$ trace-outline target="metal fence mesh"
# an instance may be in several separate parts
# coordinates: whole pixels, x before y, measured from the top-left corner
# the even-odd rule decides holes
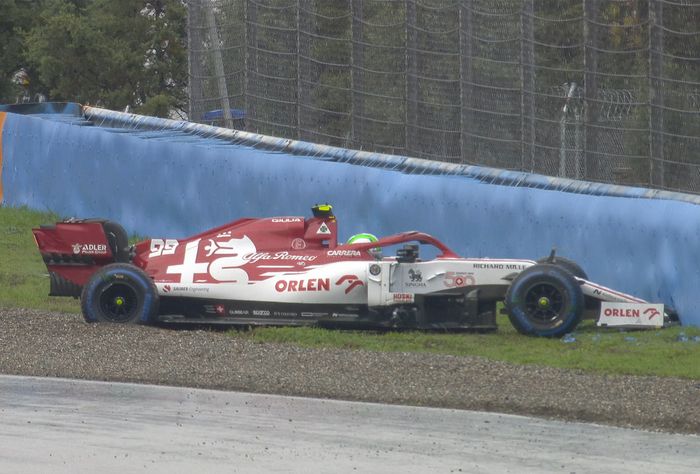
[[[685,0],[188,0],[190,56],[190,119],[253,132],[365,150],[399,154],[455,163],[477,164],[592,181],[631,184],[700,193],[700,2]]]

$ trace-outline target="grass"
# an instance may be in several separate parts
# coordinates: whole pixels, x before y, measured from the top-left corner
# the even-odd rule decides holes
[[[485,334],[463,333],[454,334],[442,333],[430,333],[415,331],[382,333],[362,331],[341,331],[316,328],[257,328],[247,332],[237,332],[235,337],[244,337],[261,342],[289,343],[309,347],[333,347],[382,351],[419,352],[458,355],[473,355],[518,364],[537,365],[582,370],[596,373],[669,376],[700,380],[700,328],[678,326],[659,330],[647,330],[625,331],[599,328],[591,321],[583,322],[571,338],[553,339],[526,337],[517,333],[510,324],[506,316],[498,316],[498,332]]]
[[[258,328],[248,331],[229,331],[230,337],[243,338],[258,342],[285,343],[308,347],[329,347],[380,351],[421,352],[457,355],[472,355],[519,364],[539,365],[582,370],[600,373],[669,376],[700,380],[700,328],[688,327],[673,327],[660,330],[626,331],[599,328],[589,321],[582,323],[573,335],[574,341],[526,337],[517,333],[503,315],[498,317],[499,328],[497,332],[484,334],[462,333],[457,334],[411,331],[381,333],[364,331],[328,330],[317,328]],[[75,313],[79,312],[78,300],[46,296],[49,288],[48,276],[33,239],[30,228],[57,220],[56,215],[0,206],[0,307],[23,307]]]
[[[78,301],[72,298],[49,297],[49,280],[47,270],[36,247],[31,229],[41,224],[52,223],[57,220],[57,216],[50,213],[41,213],[28,210],[24,208],[10,208],[0,206],[0,307],[23,307],[75,313],[80,311]]]

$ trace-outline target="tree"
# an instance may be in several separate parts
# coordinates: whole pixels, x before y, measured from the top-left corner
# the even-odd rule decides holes
[[[27,59],[38,75],[52,100],[67,100],[93,104],[115,109],[122,109],[128,106],[137,112],[140,108],[159,115],[167,115],[171,109],[185,110],[187,86],[185,8],[180,0],[158,0],[154,1],[132,0],[95,0],[91,2],[73,2],[65,0],[45,0],[42,4],[38,22],[26,35]]]
[[[0,50],[0,103],[13,103],[21,92],[21,88],[12,83],[12,75],[21,68],[26,68],[30,78],[36,75],[28,66],[24,58],[24,42],[23,31],[29,30],[36,20],[35,14],[40,2],[36,0],[0,0]],[[30,83],[30,90],[36,90],[37,85]]]

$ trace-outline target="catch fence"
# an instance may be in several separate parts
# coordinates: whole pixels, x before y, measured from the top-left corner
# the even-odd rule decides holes
[[[190,75],[190,120],[258,133],[338,146],[456,163],[475,164],[569,178],[700,193],[700,2],[671,0],[188,0]]]

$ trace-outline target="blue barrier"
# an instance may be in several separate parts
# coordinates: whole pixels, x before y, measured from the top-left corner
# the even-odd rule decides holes
[[[340,224],[341,238],[364,230],[380,235],[414,229],[434,234],[459,253],[470,256],[533,258],[546,256],[554,245],[559,253],[579,261],[594,281],[654,301],[661,301],[677,309],[684,324],[700,325],[699,303],[700,273],[694,267],[700,256],[696,240],[700,230],[700,209],[689,194],[686,201],[598,195],[587,195],[548,189],[490,184],[462,174],[406,174],[382,167],[358,166],[350,160],[335,160],[324,157],[262,149],[240,143],[232,145],[215,137],[197,138],[171,133],[167,135],[149,133],[148,127],[136,128],[135,133],[122,129],[77,126],[73,123],[8,113],[3,132],[4,167],[2,174],[6,204],[23,205],[81,217],[102,216],[121,222],[129,231],[144,235],[182,237],[243,216],[307,215],[309,206],[319,202],[333,202]],[[645,192],[625,187],[626,196],[648,196]],[[526,176],[533,182],[549,178]]]

